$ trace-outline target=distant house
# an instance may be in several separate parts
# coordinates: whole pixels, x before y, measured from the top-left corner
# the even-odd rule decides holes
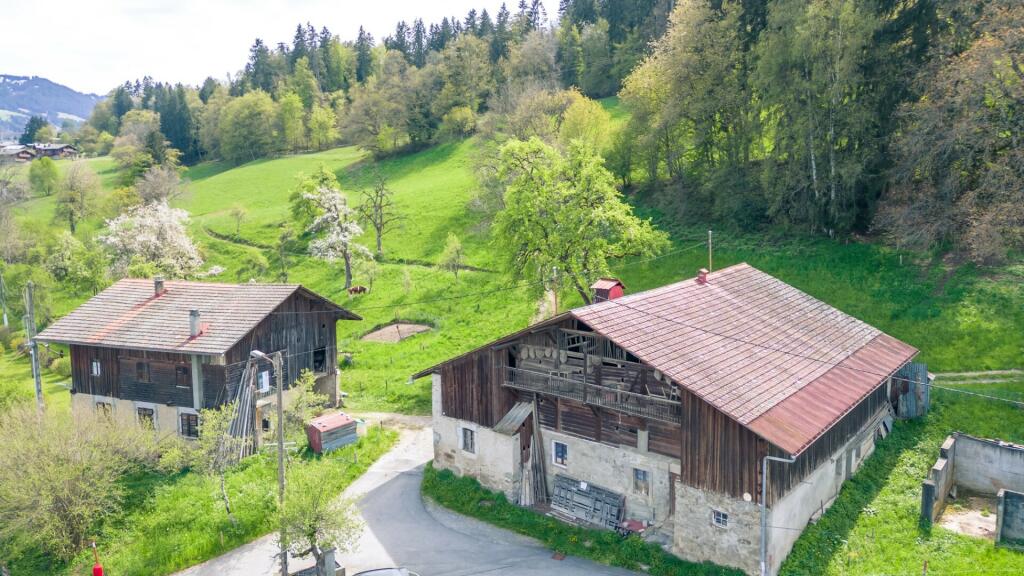
[[[36,156],[36,152],[31,148],[26,146],[15,144],[0,146],[0,162],[25,162],[33,160]]]
[[[191,437],[197,434],[198,410],[223,404],[237,387],[247,360],[254,349],[265,353],[282,352],[286,387],[305,369],[315,373],[318,391],[338,402],[336,320],[359,320],[358,316],[297,284],[221,284],[200,282],[122,279],[44,330],[37,340],[69,345],[72,368],[72,408],[74,412],[96,410],[112,413],[120,421],[145,423],[159,430]],[[259,366],[258,384],[269,389],[276,377],[269,362]]]
[[[77,157],[79,153],[78,149],[71,144],[55,143],[34,143],[29,146],[38,157],[65,158],[70,158]]]
[[[468,475],[522,505],[546,504],[557,514],[609,528],[646,525],[648,534],[682,558],[740,568],[749,574],[775,573],[808,522],[827,509],[845,481],[874,450],[876,438],[887,435],[906,374],[921,373],[911,361],[918,350],[744,263],[629,296],[613,278],[596,282],[594,303],[564,313],[413,375],[433,377],[434,465]],[[792,463],[775,462],[765,457],[795,459]]]

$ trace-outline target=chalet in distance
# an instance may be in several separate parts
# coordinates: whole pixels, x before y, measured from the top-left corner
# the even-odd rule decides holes
[[[524,505],[549,505],[554,512],[607,527],[629,524],[647,526],[648,535],[682,558],[736,567],[753,574],[776,572],[806,524],[828,507],[842,485],[874,449],[876,437],[889,433],[895,400],[904,405],[903,374],[920,373],[920,365],[909,363],[918,350],[748,265],[742,264],[630,296],[618,281],[605,279],[595,284],[595,303],[563,313],[413,376],[432,374],[435,466],[478,478],[483,484]],[[766,458],[794,459],[789,464]]]
[[[180,281],[123,279],[39,333],[38,340],[69,345],[72,369],[72,407],[73,411],[101,410],[121,421],[145,423],[158,430],[196,437],[199,410],[224,403],[240,380],[251,351],[282,352],[286,386],[295,380],[304,369],[315,372],[318,390],[336,403],[338,395],[336,341],[337,319],[359,320],[358,316],[299,285],[271,284],[226,284]],[[256,379],[260,388],[271,388],[276,377],[269,362],[261,364]]]

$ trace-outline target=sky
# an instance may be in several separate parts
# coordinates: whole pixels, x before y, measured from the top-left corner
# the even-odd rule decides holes
[[[464,17],[470,8],[485,9],[494,17],[503,0],[104,0],[48,0],[44,1],[0,0],[0,74],[40,76],[82,92],[105,94],[116,85],[148,75],[159,81],[198,84],[209,75],[221,79],[242,69],[254,39],[258,37],[273,47],[279,42],[291,42],[297,22],[310,22],[319,30],[323,25],[344,40],[354,39],[361,24],[379,41],[392,32],[397,21],[423,18],[428,25],[446,16]],[[516,0],[508,0],[510,10],[515,10]],[[547,1],[557,10],[557,2]]]

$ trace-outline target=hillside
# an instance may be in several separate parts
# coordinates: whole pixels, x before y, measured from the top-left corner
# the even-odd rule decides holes
[[[0,140],[12,138],[20,134],[31,115],[38,115],[46,117],[48,121],[58,127],[66,120],[81,122],[87,119],[95,105],[102,98],[94,94],[83,94],[68,87],[37,76],[17,76],[0,74]]]

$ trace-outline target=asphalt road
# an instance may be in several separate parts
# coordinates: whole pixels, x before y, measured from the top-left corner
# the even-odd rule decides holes
[[[345,497],[357,500],[365,525],[357,550],[338,558],[350,575],[370,568],[404,566],[424,576],[513,576],[636,576],[634,572],[608,567],[571,556],[560,561],[552,558],[552,553],[536,541],[454,513],[422,500],[419,489],[424,464],[432,458],[432,430],[422,422],[395,422],[403,428],[399,443],[346,490]],[[276,549],[274,535],[269,535],[181,573],[177,576],[246,576],[275,574],[274,553]],[[295,559],[289,561],[292,570],[311,565],[310,560]]]

